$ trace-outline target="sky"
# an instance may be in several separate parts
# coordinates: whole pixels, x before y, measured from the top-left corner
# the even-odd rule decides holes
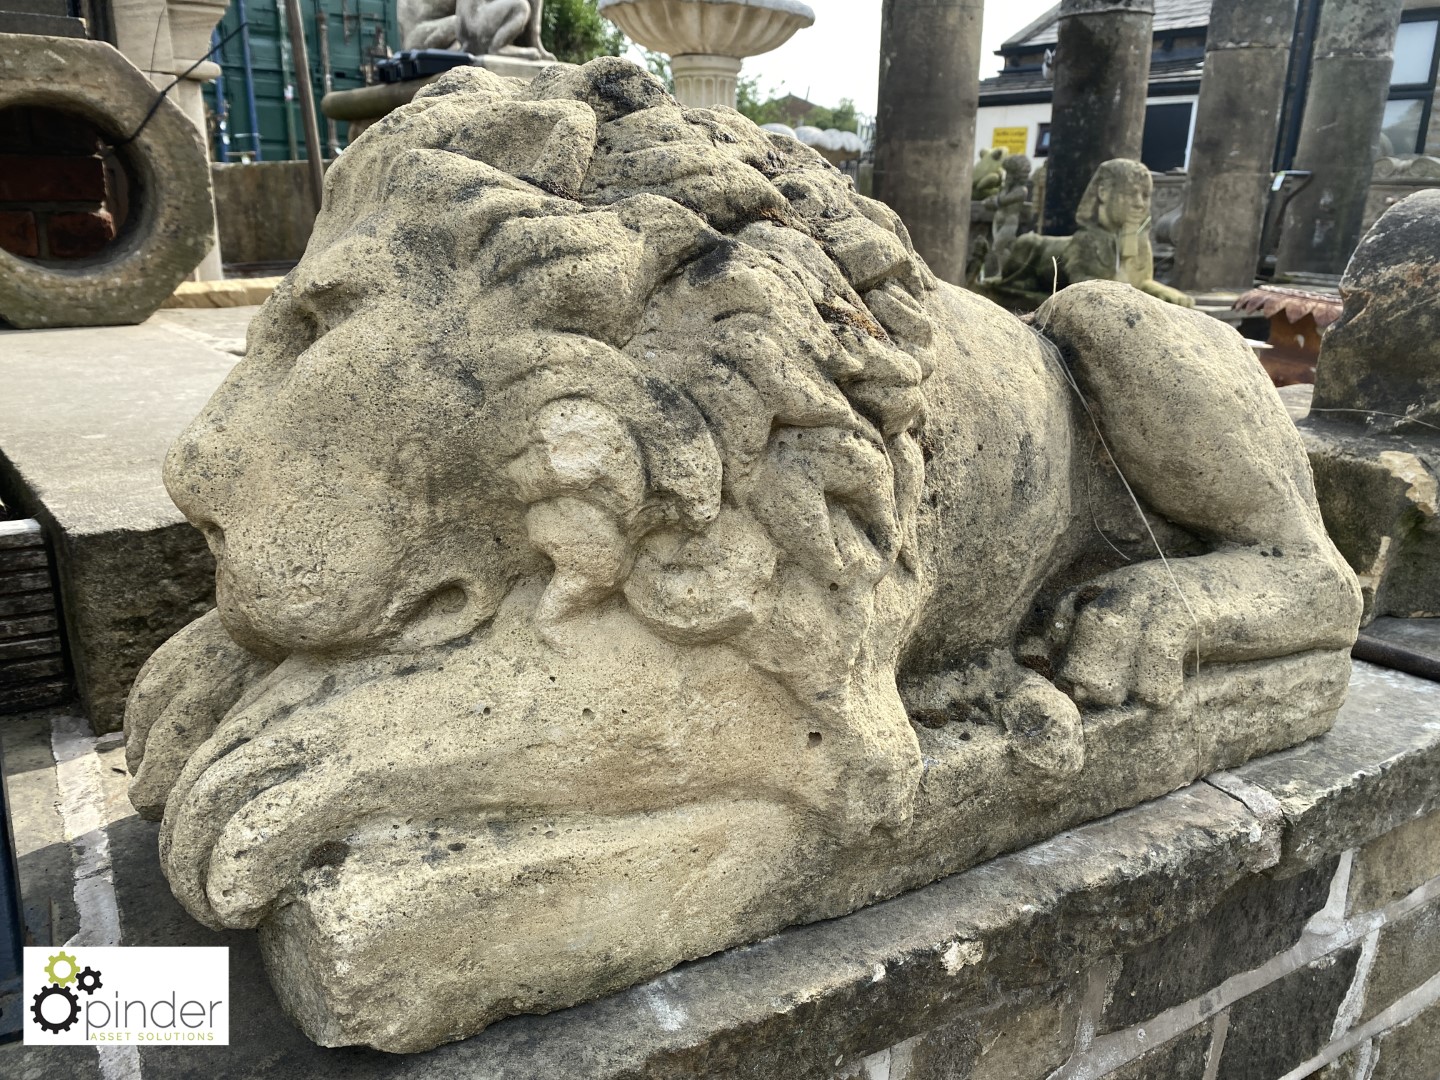
[[[804,0],[817,14],[814,26],[797,32],[786,44],[769,53],[745,59],[741,75],[758,76],[763,98],[768,90],[777,94],[794,93],[819,105],[833,107],[846,97],[853,99],[859,112],[873,115],[876,109],[881,0]],[[992,75],[999,71],[999,58],[992,55],[1002,42],[1056,4],[1059,0],[985,0],[983,20],[981,78]]]

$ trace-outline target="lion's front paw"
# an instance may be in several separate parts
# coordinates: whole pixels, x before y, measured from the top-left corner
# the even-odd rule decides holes
[[[1085,762],[1085,745],[1083,725],[1076,704],[1046,679],[1030,675],[1000,703],[998,711],[1010,741],[1010,747],[1023,762],[1042,773],[1054,777],[1071,776],[1080,771]]]
[[[1170,705],[1182,691],[1186,660],[1195,658],[1199,627],[1185,599],[1163,567],[1147,565],[1110,573],[1069,593],[1062,601],[1055,620],[1059,637],[1069,637],[1058,676],[1072,687],[1077,703],[1119,707],[1132,697],[1159,708]]]
[[[170,800],[161,834],[161,862],[175,896],[196,919],[213,927],[254,927],[276,895],[293,882],[276,864],[293,833],[323,826],[312,814],[317,808],[317,786],[332,796],[323,774],[336,772],[335,759],[320,739],[305,739],[290,731],[270,732],[248,715],[242,724],[228,723],[195,755]],[[320,761],[311,756],[318,748]]]
[[[215,609],[183,628],[160,647],[143,666],[128,697],[124,723],[127,765],[132,775],[129,798],[142,817],[158,821],[163,814],[168,796],[190,757],[250,686],[267,676],[276,665],[243,649],[228,636]]]

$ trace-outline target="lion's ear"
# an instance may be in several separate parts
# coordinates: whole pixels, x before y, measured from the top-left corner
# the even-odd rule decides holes
[[[532,505],[564,495],[582,497],[600,506],[627,526],[642,506],[646,493],[646,476],[641,451],[622,420],[611,409],[592,400],[576,397],[547,402],[533,418],[531,442],[505,469],[521,501]]]
[[[554,571],[535,615],[541,632],[599,603],[620,585],[631,563],[633,546],[627,535],[645,503],[646,483],[641,451],[622,421],[608,408],[586,398],[567,398],[547,403],[535,414],[530,445],[506,467],[520,501],[530,504],[525,519],[530,542],[553,562]]]
[[[613,514],[591,502],[572,496],[562,496],[531,505],[525,518],[530,542],[552,560],[554,571],[535,614],[542,634],[550,627],[600,603],[621,584],[633,558],[632,546]]]

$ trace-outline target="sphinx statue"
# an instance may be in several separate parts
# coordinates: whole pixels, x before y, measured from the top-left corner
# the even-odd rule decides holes
[[[540,34],[543,0],[399,0],[397,12],[404,49],[457,49],[477,55],[493,54],[533,60],[553,60],[554,56],[542,44]]]
[[[1354,576],[1324,534],[1300,438],[1242,338],[1224,324],[1108,280],[1062,289],[1027,324],[980,296],[935,279],[892,210],[863,196],[815,151],[724,108],[686,109],[628,60],[550,67],[527,85],[473,67],[451,70],[360,136],[327,173],[323,206],[306,254],[253,319],[244,358],[168,454],[167,489],[216,555],[218,606],[158,649],[138,677],[125,714],[132,803],[159,827],[160,864],[179,902],[209,928],[255,928],[280,1003],[314,1041],[409,1053],[464,1037],[509,1014],[557,1010],[794,924],[832,918],[1327,730],[1344,695],[1361,603]]]
[[[1144,164],[1126,159],[1114,159],[1101,164],[1092,178],[1077,210],[1077,233],[1067,237],[1027,234],[1017,239],[1007,252],[998,282],[986,282],[998,297],[1031,297],[1030,307],[1059,287],[1087,281],[1121,281],[1163,301],[1181,306],[1193,306],[1193,300],[1184,293],[1155,280],[1153,251],[1150,238],[1152,178]]]

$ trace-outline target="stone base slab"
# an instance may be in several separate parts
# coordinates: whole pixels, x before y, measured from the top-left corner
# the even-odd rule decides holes
[[[1299,425],[1314,472],[1317,495],[1329,535],[1359,577],[1365,602],[1364,624],[1379,616],[1440,617],[1440,483],[1436,463],[1440,461],[1440,438],[1425,434],[1369,433],[1349,415],[1338,418],[1314,407]]]
[[[133,815],[124,799],[123,746],[111,735],[75,761],[93,770],[110,850],[110,868],[85,886],[113,890],[125,945],[227,945],[231,948],[232,1044],[204,1049],[207,1073],[230,1080],[299,1076],[312,1080],[692,1080],[950,1080],[1319,1076],[1325,1080],[1411,1080],[1440,1074],[1440,960],[1434,950],[1440,853],[1440,685],[1357,663],[1348,698],[1330,733],[848,916],[802,927],[687,964],[638,986],[574,1008],[506,1019],[475,1037],[415,1056],[317,1048],[285,1020],[265,975],[255,934],[207,932],[179,909],[158,869],[155,826]],[[75,721],[62,715],[30,714],[2,728],[27,907],[64,885],[54,866],[70,871],[55,777],[42,766],[56,733],[68,740]],[[89,1051],[15,1045],[0,1047],[0,1074],[19,1076],[62,1067],[66,1076],[100,1080],[99,1060]],[[145,1080],[180,1080],[194,1075],[195,1049],[144,1047],[137,1064]],[[57,935],[85,933],[66,894],[57,896]]]
[[[165,493],[160,470],[169,446],[235,364],[253,308],[160,313],[140,326],[0,332],[5,388],[0,394],[0,488],[14,505],[40,521],[56,559],[67,648],[81,700],[96,731],[118,730],[130,685],[141,664],[161,643],[213,604],[214,564],[201,534],[188,524]]]
[[[1320,652],[1260,663],[1205,666],[1175,705],[1157,712],[1135,706],[1102,711],[1085,717],[1085,762],[1078,775],[1048,775],[1019,760],[999,727],[959,722],[917,730],[926,771],[911,823],[843,842],[778,802],[716,802],[605,820],[445,821],[346,837],[344,856],[307,869],[292,900],[260,928],[284,1007],[313,1039],[328,1046],[360,1042],[405,1053],[466,1035],[511,1013],[548,1011],[623,988],[637,970],[653,972],[779,931],[788,924],[835,918],[1195,780],[1325,732],[1343,699],[1350,665],[1346,654]],[[405,903],[374,909],[368,898],[392,894],[397,880],[404,881]],[[616,940],[613,926],[648,924],[657,932]],[[524,890],[534,890],[533,903],[516,902]]]

